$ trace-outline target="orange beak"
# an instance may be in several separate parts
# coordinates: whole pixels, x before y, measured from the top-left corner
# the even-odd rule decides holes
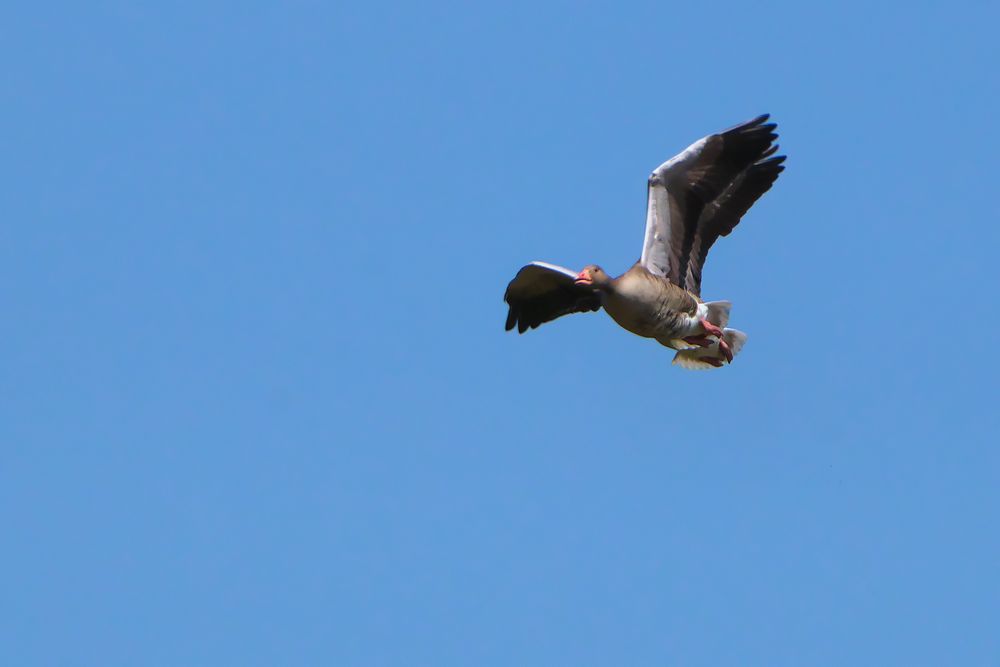
[[[575,284],[584,284],[588,285],[592,284],[593,280],[591,276],[583,269],[577,276],[575,280]]]

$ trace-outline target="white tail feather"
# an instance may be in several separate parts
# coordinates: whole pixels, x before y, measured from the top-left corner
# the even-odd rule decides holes
[[[710,322],[721,328],[725,328],[729,320],[732,303],[728,301],[716,301],[712,302],[705,302],[708,312],[706,318]]]
[[[731,351],[735,358],[744,345],[748,337],[747,334],[739,330],[728,328],[724,328],[724,338],[730,347]]]

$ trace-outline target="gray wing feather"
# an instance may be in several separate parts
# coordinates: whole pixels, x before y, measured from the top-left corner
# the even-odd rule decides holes
[[[600,296],[592,287],[575,284],[576,272],[566,268],[543,262],[535,261],[521,268],[505,290],[504,300],[510,307],[504,329],[509,331],[516,326],[519,334],[569,313],[595,311],[601,308]]]
[[[758,161],[774,152],[775,124],[764,122],[770,117],[766,114],[727,130],[702,138],[674,157],[660,165],[651,175],[648,182],[647,217],[643,250],[640,263],[651,272],[665,277],[675,284],[697,294],[700,290],[701,268],[709,246],[721,234],[716,233],[706,245],[705,240],[712,234],[701,235],[703,225],[709,224],[726,205],[726,201],[745,201],[746,197],[736,197],[735,193],[741,192],[738,184],[747,180],[747,173]],[[748,208],[766,188],[749,201]],[[739,208],[735,205],[729,207],[730,214]],[[736,216],[736,225],[746,208]],[[706,218],[705,213],[711,210],[716,212]]]

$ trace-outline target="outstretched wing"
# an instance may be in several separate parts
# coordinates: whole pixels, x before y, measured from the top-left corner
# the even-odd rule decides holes
[[[780,166],[783,156],[766,160],[777,148],[773,143],[777,136],[774,123],[766,123],[769,115],[765,114],[723,132],[704,137],[653,171],[648,182],[647,219],[641,264],[651,272],[665,277],[675,284],[696,294],[700,292],[701,269],[709,248],[718,236],[728,234],[753,202],[768,189],[781,170]]]
[[[764,154],[766,158],[756,162],[735,180],[720,197],[704,208],[698,223],[697,230],[687,266],[687,273],[684,286],[695,294],[700,294],[702,269],[710,248],[720,236],[727,236],[740,221],[742,217],[757,200],[769,190],[784,168],[785,156],[768,157],[776,151],[779,146],[775,145]]]
[[[566,314],[599,310],[601,306],[600,296],[593,288],[574,284],[577,274],[570,269],[536,261],[521,268],[507,287],[504,298],[509,307],[505,328],[509,332],[516,324],[519,334]]]

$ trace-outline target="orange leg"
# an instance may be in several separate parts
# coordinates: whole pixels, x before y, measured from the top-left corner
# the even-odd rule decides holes
[[[708,347],[714,344],[714,341],[710,339],[706,336],[689,336],[683,339],[686,343],[700,347]]]
[[[721,328],[710,322],[707,319],[701,318],[700,323],[704,329],[707,335],[717,336],[722,340],[723,332]]]

